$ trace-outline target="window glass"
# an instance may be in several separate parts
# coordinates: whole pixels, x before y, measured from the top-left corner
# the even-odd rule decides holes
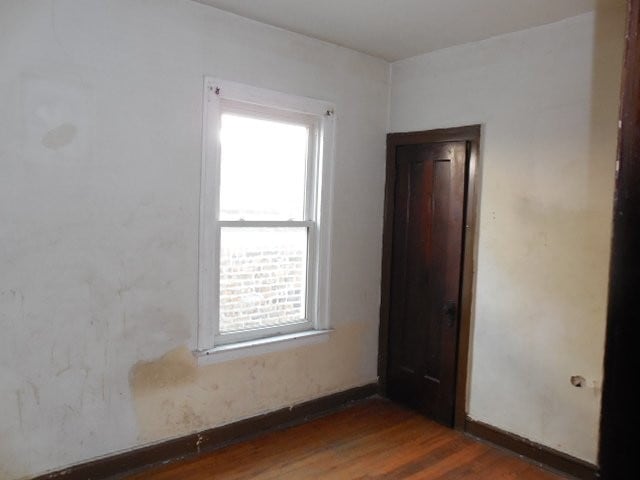
[[[290,124],[232,113],[223,113],[221,117],[221,147],[220,220],[302,220],[304,216],[305,173],[309,138],[309,129],[303,125]]]
[[[302,322],[305,318],[305,297],[307,265],[307,227],[258,228],[224,227],[221,229],[219,327],[220,333],[225,333]]]

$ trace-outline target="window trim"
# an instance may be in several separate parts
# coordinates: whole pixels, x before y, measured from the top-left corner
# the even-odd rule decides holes
[[[218,347],[309,331],[329,329],[329,295],[331,220],[334,129],[334,106],[330,103],[205,76],[204,85],[202,168],[201,175],[199,254],[198,327],[196,350],[211,354]],[[296,124],[304,124],[310,127],[310,145],[314,150],[309,152],[307,170],[311,164],[312,171],[306,174],[304,215],[302,220],[267,221],[241,220],[219,220],[220,164],[220,148],[219,135],[221,114],[227,111],[249,114],[253,116],[281,121],[289,119]],[[296,323],[219,335],[217,331],[219,306],[219,251],[220,231],[223,226],[239,228],[257,226],[305,226],[308,230],[306,305],[306,322]],[[270,115],[272,109],[278,110],[278,115]]]

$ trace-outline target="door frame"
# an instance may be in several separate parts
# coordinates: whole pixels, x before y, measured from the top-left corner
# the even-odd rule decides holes
[[[459,306],[459,321],[456,366],[454,418],[454,429],[463,430],[465,425],[472,309],[477,247],[479,191],[479,156],[481,132],[481,124],[459,127],[413,132],[389,133],[387,137],[386,175],[384,211],[381,294],[379,339],[378,374],[381,394],[387,395],[387,374],[389,347],[389,329],[394,213],[394,207],[396,176],[396,148],[401,145],[428,143],[465,141],[467,146],[467,156],[465,168],[465,192],[464,205],[462,261]]]
[[[599,463],[601,478],[609,480],[633,477],[637,472],[638,429],[640,425],[640,414],[637,409],[640,396],[630,380],[636,378],[639,361],[637,341],[640,336],[640,304],[637,299],[637,288],[640,275],[640,255],[638,248],[640,231],[640,142],[640,0],[629,0],[627,6],[627,26],[625,59],[623,67],[619,125],[612,246],[610,262],[609,290],[604,363],[604,373],[600,425],[599,452]]]

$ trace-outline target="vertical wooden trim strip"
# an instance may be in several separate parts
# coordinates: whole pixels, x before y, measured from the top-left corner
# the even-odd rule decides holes
[[[388,134],[387,140],[386,178],[384,208],[382,255],[381,292],[379,338],[378,361],[378,372],[380,393],[386,396],[388,359],[389,343],[388,345],[389,335],[390,297],[391,283],[392,245],[394,214],[393,216],[396,178],[396,148],[394,134]]]
[[[475,278],[477,243],[477,234],[478,228],[477,221],[479,202],[479,177],[478,173],[480,140],[480,131],[478,130],[476,137],[468,141],[467,177],[466,181],[465,208],[463,245],[463,264],[461,274],[461,306],[458,342],[458,360],[456,384],[454,427],[459,430],[463,430],[466,416],[467,400],[469,359],[470,351],[472,310],[473,302],[473,293]]]
[[[638,474],[637,460],[640,447],[638,432],[640,425],[640,394],[635,384],[640,366],[637,350],[640,337],[640,303],[638,299],[638,289],[640,285],[640,0],[629,0],[625,60],[623,71],[613,229],[612,250],[610,268],[609,299],[604,368],[604,378],[601,415],[599,460],[602,478],[608,480],[636,478]]]

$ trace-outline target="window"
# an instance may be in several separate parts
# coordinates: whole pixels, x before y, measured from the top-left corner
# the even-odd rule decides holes
[[[203,350],[269,338],[328,328],[328,259],[331,154],[333,127],[333,107],[328,103],[206,77],[204,99],[203,160],[201,198],[200,269],[198,349]]]

